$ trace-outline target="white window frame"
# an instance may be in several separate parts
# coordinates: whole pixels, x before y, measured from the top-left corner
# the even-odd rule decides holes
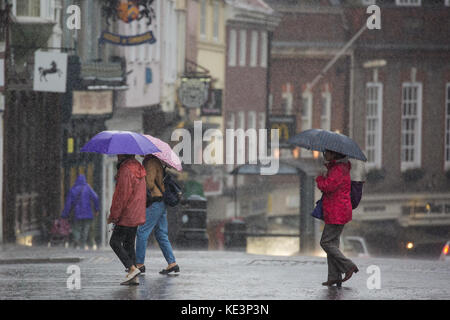
[[[247,45],[247,30],[245,29],[241,29],[239,33],[239,66],[244,66],[246,65]]]
[[[257,66],[258,50],[258,40],[259,36],[258,31],[254,30],[253,30],[251,34],[251,46],[250,61],[250,65],[251,67],[255,67]]]
[[[321,118],[321,129],[327,130],[331,130],[331,92],[327,91],[322,93]],[[323,113],[324,109],[325,108],[325,114]],[[324,105],[325,102],[325,106]]]
[[[245,111],[238,111],[237,128],[237,129],[241,129],[245,131]],[[245,156],[245,146],[242,144],[237,143],[236,152],[236,154],[244,154]],[[244,183],[244,176],[242,175],[238,175],[237,180],[237,184],[238,186],[242,186]]]
[[[372,5],[376,4],[376,0],[361,0],[363,5]]]
[[[25,17],[41,19],[55,20],[55,4],[54,0],[40,0],[39,4],[40,6],[39,12],[39,16],[17,16],[17,0],[13,0],[12,5],[12,12],[14,16],[19,17]],[[30,0],[27,0],[28,4],[30,4]]]
[[[268,67],[267,66],[268,54],[268,36],[267,32],[261,32],[261,46],[260,66],[264,68]]]
[[[259,128],[260,129],[266,129],[266,113],[264,112],[259,112],[258,116]]]
[[[274,94],[270,93],[268,99],[268,108],[269,114],[271,114],[273,110],[273,95]]]
[[[306,90],[302,93],[301,118],[301,131],[304,131],[312,128],[312,122],[313,100],[313,95],[311,91],[310,90]],[[306,149],[302,149],[301,152],[301,157],[304,158],[311,158],[313,154],[312,153],[312,152]],[[306,106],[308,113],[307,115],[304,115],[304,110],[305,106]],[[304,104],[305,100],[307,100],[307,104]]]
[[[399,6],[421,6],[421,0],[396,0],[396,5]]]
[[[257,118],[256,111],[248,111],[248,120],[247,118],[248,125],[247,129],[255,129],[256,131],[257,125]]]
[[[366,106],[365,147],[366,155],[368,155],[367,168],[381,168],[382,162],[382,144],[383,130],[382,132],[383,124],[383,84],[379,82],[368,82],[366,85],[366,98],[365,102]],[[371,89],[375,90],[377,95],[375,99],[369,93]],[[375,128],[369,129],[369,122],[376,122]],[[373,161],[368,157],[371,150],[373,150],[374,156]],[[375,114],[369,113],[369,108],[375,108]],[[372,138],[374,141],[372,146],[370,142]]]
[[[401,169],[402,171],[415,168],[421,168],[422,132],[422,83],[418,82],[406,82],[402,84],[401,120]],[[409,161],[404,159],[404,151],[405,147],[404,142],[404,136],[405,132],[404,127],[405,121],[409,120],[416,120],[415,122],[414,131],[409,130],[407,131],[409,134],[414,133],[413,155],[414,157],[413,161]],[[405,101],[404,96],[405,98],[404,90],[408,88],[412,88],[417,87],[417,95],[416,100],[409,99]],[[405,117],[404,112],[407,103],[409,103],[409,109],[415,100],[417,104],[416,114],[412,116]]]
[[[200,20],[199,25],[200,31],[199,29],[200,37],[202,39],[206,38],[207,20],[207,0],[200,0],[200,12],[199,16]]]
[[[235,129],[236,125],[235,124],[235,113],[233,112],[229,112],[228,115],[228,117],[226,125],[226,129]],[[229,174],[227,178],[227,179],[226,183],[228,187],[233,187],[234,183],[234,175]],[[234,165],[232,164],[226,164],[227,168],[227,172],[230,172],[234,169]]]
[[[228,57],[228,65],[232,67],[236,66],[237,50],[237,33],[235,29],[230,29],[229,34],[229,38]]]
[[[220,22],[220,5],[219,1],[214,1],[213,4],[213,33],[212,31],[214,41],[219,42]]]
[[[293,113],[293,96],[292,87],[291,83],[286,83],[285,85],[286,87],[286,91],[282,92],[282,101],[283,105],[285,101],[286,105],[287,106],[281,106],[283,107],[283,111],[285,114],[286,115],[292,115]]]
[[[447,82],[445,89],[446,89],[446,93],[445,114],[445,136],[444,134],[445,139],[444,158],[445,170],[449,170],[450,168],[450,81],[448,84]]]

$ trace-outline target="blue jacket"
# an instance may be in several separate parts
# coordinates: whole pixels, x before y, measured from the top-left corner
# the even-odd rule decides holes
[[[75,216],[74,216],[76,220],[87,219],[93,219],[93,213],[91,203],[93,200],[95,209],[98,213],[99,209],[99,200],[97,195],[92,188],[88,184],[84,175],[80,174],[77,179],[74,185],[70,190],[68,194],[62,214],[62,218],[67,218],[69,215],[73,206]]]

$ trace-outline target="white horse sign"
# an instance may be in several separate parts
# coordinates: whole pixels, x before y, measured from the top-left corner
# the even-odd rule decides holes
[[[62,93],[66,92],[67,65],[68,57],[66,53],[47,52],[37,51],[35,53],[34,80],[34,91],[57,92]]]

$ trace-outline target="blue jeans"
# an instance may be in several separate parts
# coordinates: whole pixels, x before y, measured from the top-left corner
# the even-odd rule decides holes
[[[155,228],[155,237],[168,264],[175,263],[175,259],[171,245],[168,236],[168,232],[167,211],[164,201],[152,203],[150,207],[146,209],[146,220],[145,224],[138,227],[136,239],[136,264],[144,264],[146,250],[148,239],[153,229]]]

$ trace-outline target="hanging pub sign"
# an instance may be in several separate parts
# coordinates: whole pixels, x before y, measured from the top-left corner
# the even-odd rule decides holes
[[[221,116],[222,114],[222,89],[212,89],[209,93],[209,99],[206,103],[202,105],[201,110],[201,116]]]
[[[153,19],[155,19],[155,14],[153,8],[152,9],[153,0],[102,0],[102,11],[103,15],[106,19],[108,26],[110,18],[114,21],[120,20],[121,21],[128,24],[134,21],[139,21],[145,17],[147,20],[147,26],[151,25]],[[99,39],[99,44],[109,43],[114,45],[127,46],[133,46],[147,43],[152,44],[156,42],[153,32],[151,31],[136,35],[125,35],[115,34],[108,31],[103,31]]]
[[[54,92],[62,93],[66,92],[67,67],[68,59],[68,55],[65,53],[50,52],[36,51],[35,54],[33,91]]]
[[[155,13],[152,7],[154,0],[101,0],[102,4],[102,13],[106,20],[107,24],[110,25],[110,20],[117,21],[118,19],[126,23],[130,23],[136,20],[147,19],[147,25],[150,25],[155,17]]]
[[[295,116],[283,115],[270,115],[268,120],[269,124],[269,129],[279,129],[279,148],[292,148],[287,142],[290,138],[296,134],[296,120]]]
[[[100,37],[99,42],[101,44],[105,43],[109,43],[115,45],[128,46],[132,46],[139,45],[147,43],[152,44],[156,42],[155,38],[152,31],[147,32],[142,34],[130,36],[125,36],[117,34],[112,33],[107,31],[103,31]]]
[[[113,110],[113,96],[112,91],[73,91],[73,100],[72,115],[105,115],[112,114]]]
[[[191,78],[185,77],[181,79],[181,83],[178,94],[181,103],[187,108],[199,108],[205,104],[208,100],[209,91],[210,85],[210,78],[206,77],[202,78]]]

